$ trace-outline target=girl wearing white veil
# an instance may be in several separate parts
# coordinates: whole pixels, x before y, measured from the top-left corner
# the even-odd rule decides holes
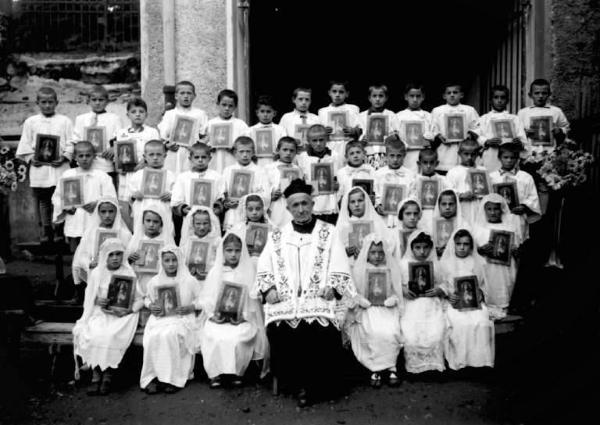
[[[404,343],[405,369],[410,373],[419,373],[431,370],[443,371],[445,369],[444,360],[443,344],[446,332],[446,321],[443,309],[444,299],[447,293],[431,237],[424,231],[413,232],[408,241],[408,247],[404,257],[400,262],[400,267],[405,305],[405,310],[400,322]],[[430,262],[434,271],[430,276],[432,288],[428,290],[418,297],[411,288],[415,284],[410,281],[410,273],[411,265],[416,262]]]
[[[267,235],[263,235],[259,231],[254,234],[254,240],[249,241],[247,238],[247,232],[248,228],[251,223],[259,223],[268,225],[268,231],[270,232],[275,228],[267,213],[268,205],[265,205],[263,197],[256,193],[251,193],[241,198],[238,207],[235,211],[235,219],[231,231],[235,233],[241,237],[249,251],[249,254],[255,266],[261,253],[267,241]]]
[[[222,375],[233,375],[232,382],[233,386],[241,386],[243,376],[251,360],[260,360],[265,358],[268,348],[259,300],[250,298],[250,292],[253,286],[256,272],[254,264],[240,235],[229,231],[223,238],[217,250],[216,262],[208,275],[201,293],[201,302],[204,320],[200,343],[205,371],[211,380],[210,388],[222,387]],[[241,314],[227,317],[224,312],[226,301],[223,293],[224,284],[229,282],[240,285],[242,290],[235,295],[238,299],[234,305]]]
[[[90,366],[93,371],[92,383],[94,387],[88,393],[105,395],[109,392],[113,369],[117,369],[124,354],[134,338],[137,326],[139,310],[143,307],[142,295],[133,270],[124,259],[125,247],[119,239],[109,238],[101,245],[98,266],[91,271],[87,284],[82,315],[73,328],[73,347],[75,356],[80,356],[84,364]],[[122,276],[131,278],[135,287],[131,289],[130,298],[130,308],[126,310],[118,310],[108,307],[109,285],[113,276]],[[78,369],[75,376],[78,377]]]
[[[441,257],[447,242],[454,230],[463,225],[463,220],[458,193],[452,189],[447,189],[440,192],[436,201],[433,213],[432,233],[435,248],[438,258]]]
[[[397,223],[399,224],[391,230],[394,234],[395,238],[395,251],[397,254],[398,258],[402,258],[407,251],[408,239],[416,230],[425,230],[421,225],[422,210],[420,202],[414,198],[406,198],[398,204]]]
[[[143,343],[144,350],[143,363],[140,380],[140,387],[150,394],[156,394],[160,388],[168,393],[172,393],[185,386],[187,380],[193,377],[194,358],[198,342],[200,329],[199,322],[195,313],[201,309],[199,302],[200,284],[189,272],[184,262],[181,250],[174,245],[167,245],[160,250],[160,271],[148,283],[144,304],[152,312],[144,330]],[[157,289],[164,286],[175,286],[178,294],[178,305],[174,314],[168,315],[159,301]]]
[[[346,332],[349,336],[353,352],[359,362],[371,371],[371,386],[380,387],[382,382],[381,371],[389,373],[389,385],[395,385],[399,383],[396,368],[397,359],[402,346],[400,319],[403,306],[403,299],[399,261],[393,253],[393,247],[379,235],[371,233],[364,240],[364,244],[354,266],[353,273],[353,278],[358,294],[349,307],[344,326]],[[381,274],[369,274],[373,272],[381,272]],[[380,279],[386,274],[385,281]]]
[[[221,229],[219,220],[211,208],[203,206],[193,206],[184,219],[181,231],[180,247],[184,258],[184,263],[190,266],[190,273],[201,282],[203,282],[207,273],[214,263],[217,247],[221,237]],[[197,241],[206,242],[209,244],[204,270],[196,270],[192,262],[192,243]]]
[[[460,228],[454,232],[448,242],[440,263],[443,275],[447,280],[450,290],[448,307],[446,312],[449,325],[448,336],[445,345],[445,356],[450,368],[456,370],[466,367],[493,367],[494,363],[495,343],[495,328],[485,304],[483,260],[477,252],[472,234],[464,228]],[[457,279],[472,276],[476,276],[478,287],[472,288],[465,283],[461,283]],[[462,290],[456,285],[465,285]]]

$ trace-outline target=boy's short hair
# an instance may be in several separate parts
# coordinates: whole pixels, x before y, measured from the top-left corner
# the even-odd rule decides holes
[[[490,92],[490,97],[493,97],[495,91],[500,91],[504,92],[507,98],[507,100],[510,96],[510,91],[508,87],[504,85],[493,85]]]
[[[144,151],[146,151],[146,148],[150,147],[159,146],[163,149],[164,152],[166,152],[166,148],[162,141],[157,139],[154,139],[147,141],[144,146]]]
[[[521,149],[520,148],[516,143],[503,143],[505,144],[500,144],[498,147],[498,159],[504,153],[509,152],[515,155],[517,157]]]
[[[356,140],[352,140],[348,142],[347,143],[345,147],[345,155],[348,155],[349,150],[352,148],[359,148],[364,151],[365,151],[365,147],[363,142]]]
[[[402,151],[402,152],[406,153],[406,144],[402,141],[398,135],[394,133],[386,137],[384,141],[384,144],[386,148],[386,154],[389,149],[398,150]]]
[[[56,91],[52,88],[47,86],[43,86],[38,89],[36,95],[38,100],[40,96],[51,96],[57,101],[58,101],[58,97]]]
[[[74,145],[74,151],[75,155],[77,154],[77,150],[80,149],[85,148],[89,148],[92,152],[94,155],[96,151],[94,146],[90,141],[84,140],[80,140],[82,141],[77,141]]]
[[[452,190],[450,189],[446,189],[441,192],[438,197],[438,204],[440,203],[444,195],[445,196],[450,196],[453,198],[455,203],[458,203],[458,199],[456,193]]]
[[[448,88],[453,87],[457,87],[461,93],[462,91],[463,93],[463,88],[461,83],[455,82],[450,81],[445,84],[444,85],[444,93]]]
[[[477,150],[481,147],[478,142],[470,138],[466,138],[459,143],[459,147],[458,151],[460,152],[465,149],[473,148],[473,149]]]
[[[319,133],[327,133],[325,128],[323,125],[319,124],[314,124],[310,126],[307,131],[307,138],[311,137],[312,134]]]
[[[126,109],[128,112],[131,108],[135,107],[139,107],[143,108],[146,112],[148,111],[146,102],[140,97],[135,96],[127,102],[127,106]]]
[[[235,151],[238,147],[239,145],[246,146],[252,146],[253,151],[255,149],[254,142],[250,137],[244,136],[240,136],[235,139],[235,140],[233,144],[232,151]]]
[[[419,243],[423,243],[427,244],[428,247],[433,247],[433,241],[431,237],[427,234],[423,232],[420,232],[411,242],[410,247],[411,245],[411,249],[413,248],[415,244]]]
[[[473,245],[473,237],[469,231],[465,229],[460,229],[455,233],[454,237],[454,241],[456,241],[463,237],[468,237],[470,240],[471,245]]]
[[[537,86],[548,86],[548,87],[550,91],[550,83],[547,79],[537,78],[539,79],[535,79],[530,85],[530,86],[529,90],[531,94],[534,85]]]
[[[346,80],[334,79],[329,81],[329,89],[327,90],[330,90],[333,85],[339,85],[343,86],[346,91],[350,91],[349,86],[349,82]]]
[[[285,136],[280,138],[277,144],[276,150],[282,149],[281,148],[284,143],[293,144],[296,148],[297,151],[298,147],[296,140],[292,137],[288,136]]]
[[[246,197],[246,206],[248,202],[260,202],[260,203],[264,208],[264,202],[261,196],[260,196],[256,194],[251,194]]]
[[[195,85],[190,81],[186,80],[182,80],[178,82],[177,82],[175,86],[175,92],[177,92],[178,88],[181,86],[190,86],[194,94],[196,93],[195,89]]]
[[[238,104],[238,96],[236,92],[230,89],[222,89],[218,94],[217,99],[217,103],[221,103],[220,102],[224,97],[228,97],[230,98],[234,101],[234,105],[237,106]]]
[[[256,104],[256,109],[258,110],[261,106],[265,106],[270,107],[274,110],[275,110],[273,99],[271,96],[267,95],[262,95],[258,97]]]
[[[384,94],[387,98],[388,94],[388,87],[384,84],[376,84],[369,86],[368,91],[370,96],[374,90],[379,90],[383,91]]]
[[[298,96],[299,92],[304,92],[309,93],[312,97],[312,89],[309,88],[299,87],[295,89],[294,89],[292,98],[294,99]]]
[[[190,155],[191,155],[195,152],[200,151],[204,151],[210,156],[213,150],[214,149],[205,143],[197,141],[189,148],[190,150]]]
[[[88,96],[97,95],[101,96],[107,99],[108,99],[108,92],[104,86],[100,85],[95,85],[88,91]]]
[[[404,94],[406,94],[411,90],[415,89],[416,90],[420,90],[423,94],[425,93],[423,84],[422,84],[415,82],[410,82],[406,84],[404,88]]]
[[[436,161],[438,160],[438,156],[437,151],[430,148],[425,148],[420,150],[418,157],[418,162],[422,161],[426,158],[432,158]]]

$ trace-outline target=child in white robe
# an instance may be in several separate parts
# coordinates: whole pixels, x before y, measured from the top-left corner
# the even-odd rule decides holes
[[[348,311],[345,324],[346,331],[349,335],[353,352],[359,362],[371,371],[370,384],[376,388],[380,388],[382,381],[382,372],[387,374],[389,384],[393,386],[399,383],[396,367],[397,359],[402,346],[402,340],[400,326],[400,320],[403,303],[402,288],[400,277],[399,260],[393,254],[393,246],[380,236],[373,233],[367,236],[364,241],[364,248],[359,255],[353,270],[353,278],[358,294]],[[368,271],[387,273],[387,282],[370,282]],[[386,285],[386,288],[375,287],[377,283]],[[383,292],[383,296],[378,293]]]
[[[191,274],[202,283],[205,279],[208,272],[213,265],[216,257],[216,250],[221,238],[221,229],[219,221],[212,209],[202,206],[194,206],[186,216],[182,226],[180,245],[185,263],[188,267]],[[198,263],[193,260],[194,253],[192,251],[193,242],[208,242],[208,250],[203,270],[197,269]]]
[[[142,295],[134,272],[124,259],[125,247],[121,241],[115,238],[109,238],[102,244],[97,267],[91,272],[86,289],[82,315],[73,328],[73,348],[75,356],[80,356],[84,364],[93,369],[92,386],[88,394],[92,395],[99,394],[104,395],[109,394],[113,370],[117,369],[127,349],[134,338],[138,321],[139,311],[143,306]],[[114,309],[109,306],[109,285],[113,276],[124,276],[132,278],[135,287],[131,289],[130,298],[130,308],[126,310]]]
[[[466,367],[493,367],[495,351],[495,329],[485,303],[483,261],[477,252],[472,234],[467,229],[457,229],[450,238],[440,262],[442,273],[447,282],[450,289],[448,306],[446,312],[449,326],[447,339],[445,343],[445,357],[450,368],[456,370]],[[478,285],[473,292],[471,288],[458,292],[457,284],[457,278],[461,278],[475,276]],[[478,307],[470,307],[469,298],[474,298]],[[467,297],[467,302],[460,300],[460,296]]]
[[[273,120],[277,114],[273,100],[270,95],[262,95],[258,97],[256,105],[256,115],[259,122],[249,128],[245,135],[249,137],[254,141],[257,151],[257,164],[261,169],[273,163],[273,157],[277,142],[283,137],[288,136],[285,128],[280,125],[273,122]],[[267,139],[259,138],[259,130],[265,132],[269,132],[271,137],[270,144]]]
[[[413,233],[418,230],[427,230],[420,227],[420,222],[422,214],[421,206],[417,200],[412,198],[406,198],[399,204],[398,213],[398,227],[389,231],[394,232],[395,252],[399,259],[403,257],[407,250],[408,240]]]
[[[236,212],[237,216],[235,220],[236,223],[231,230],[231,231],[240,236],[245,243],[254,264],[256,265],[259,257],[267,242],[267,235],[260,231],[255,231],[253,235],[248,236],[248,231],[252,223],[265,224],[268,228],[268,232],[272,231],[274,227],[266,214],[267,208],[265,207],[263,198],[255,192],[244,197],[240,200],[240,204]]]
[[[336,175],[339,186],[337,193],[338,198],[338,202],[342,197],[353,185],[353,180],[368,180],[371,182],[371,186],[374,187],[374,177],[375,171],[373,167],[366,163],[366,152],[363,143],[358,141],[351,141],[346,144],[345,153],[346,165],[337,171]],[[375,202],[374,196],[372,196],[372,202]]]
[[[441,257],[447,242],[454,231],[463,225],[463,221],[461,211],[461,205],[458,199],[457,193],[451,189],[447,189],[440,192],[433,213],[432,223],[433,229],[432,233],[434,244],[438,257]]]
[[[195,314],[200,310],[199,297],[201,289],[198,281],[188,272],[180,249],[173,245],[169,245],[160,250],[160,272],[148,282],[144,303],[151,313],[144,330],[143,343],[143,364],[140,379],[140,387],[150,394],[155,394],[162,389],[166,393],[173,393],[184,387],[188,379],[193,378],[194,357],[197,349],[200,330],[200,321]],[[159,301],[158,290],[164,286],[175,286],[178,294],[178,304],[173,314],[167,313]]]

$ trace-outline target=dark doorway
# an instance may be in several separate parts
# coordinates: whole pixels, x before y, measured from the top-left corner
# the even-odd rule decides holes
[[[292,109],[291,94],[295,87],[305,86],[313,89],[312,113],[330,102],[327,96],[328,80],[343,79],[349,81],[351,93],[350,103],[357,104],[362,110],[368,107],[367,93],[370,84],[381,82],[390,88],[390,97],[387,107],[396,112],[404,108],[403,87],[409,81],[419,81],[425,84],[427,96],[424,108],[428,110],[442,103],[441,94],[446,81],[457,81],[464,86],[469,100],[474,98],[474,92],[479,90],[477,76],[486,69],[505,33],[504,27],[513,6],[513,1],[437,0],[415,2],[397,1],[381,1],[351,2],[339,0],[261,0],[250,3],[250,54],[251,122],[256,122],[253,105],[258,95],[269,94],[274,97],[280,115]]]

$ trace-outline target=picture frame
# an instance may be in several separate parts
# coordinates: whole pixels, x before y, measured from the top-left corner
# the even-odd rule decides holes
[[[208,179],[196,178],[191,180],[190,189],[190,206],[203,206],[209,208],[213,208],[213,181]]]
[[[388,183],[384,183],[382,191],[382,207],[384,215],[396,215],[398,211],[398,207],[406,195],[407,189],[405,185]]]
[[[506,201],[510,210],[511,210],[520,205],[519,195],[518,194],[517,185],[516,181],[505,181],[507,182],[497,183],[493,184],[493,188],[494,192],[502,196]]]
[[[273,128],[262,128],[260,129],[255,129],[256,157],[261,158],[272,158],[274,154],[275,150],[274,132]]]
[[[279,187],[281,191],[284,191],[294,179],[298,179],[301,178],[301,173],[300,169],[290,166],[280,166],[278,167],[280,174],[280,178]]]
[[[492,129],[492,133],[495,138],[499,138],[504,143],[511,142],[516,137],[516,133],[513,121],[508,119],[497,119],[495,120],[491,120],[490,123]]]
[[[359,220],[351,222],[351,230],[348,236],[348,246],[353,246],[361,249],[365,237],[374,231],[374,223],[370,220]]]
[[[420,183],[420,188],[419,193],[422,210],[430,209],[434,209],[440,190],[440,181],[436,179],[422,179]]]
[[[260,256],[265,246],[268,239],[269,225],[264,223],[249,223],[246,230],[246,243],[248,251],[251,256]]]
[[[134,263],[138,272],[143,273],[151,273],[155,274],[159,272],[160,260],[159,252],[163,245],[163,241],[158,241],[142,240],[140,246],[137,252],[140,258]]]
[[[136,289],[135,285],[136,281],[135,277],[131,276],[117,275],[112,275],[108,286],[107,297],[108,301],[107,308],[109,310],[127,312],[131,310],[135,298],[134,294]]]
[[[334,176],[333,163],[327,162],[321,163],[311,163],[311,180],[315,188],[315,194],[319,195],[332,194],[334,193],[334,183],[333,178]]]
[[[475,197],[480,198],[489,194],[490,192],[490,187],[489,178],[486,170],[474,169],[469,169],[468,174],[468,179],[471,189],[471,191]]]
[[[408,247],[408,240],[411,234],[413,233],[414,229],[399,229],[398,232],[400,244],[401,256],[404,256]]]
[[[156,169],[144,168],[142,178],[142,193],[145,198],[149,198],[158,199],[164,193],[166,181],[166,174],[165,170],[160,169]]]
[[[215,310],[215,314],[220,316],[223,319],[228,319],[234,322],[239,322],[243,320],[243,310],[246,291],[247,290],[245,286],[240,284],[228,281],[222,281],[217,303]]]
[[[85,139],[91,143],[94,147],[96,155],[100,155],[106,148],[107,143],[106,132],[106,128],[103,126],[89,126],[84,128]]]
[[[62,203],[63,209],[68,209],[81,207],[85,204],[84,199],[84,195],[83,191],[84,187],[84,183],[83,176],[79,175],[80,176],[69,177],[61,179],[62,195]]]
[[[177,314],[176,310],[181,304],[179,290],[177,285],[161,285],[156,287],[155,292],[156,301],[160,306],[163,312],[163,317],[167,317],[172,316]]]
[[[306,145],[308,142],[308,136],[307,138],[308,130],[311,125],[307,124],[296,124],[294,128],[294,139],[299,140],[301,145]]]
[[[507,266],[511,266],[512,256],[512,252],[511,254],[514,236],[513,232],[494,229],[490,231],[490,238],[489,243],[493,246],[493,251],[491,255],[487,257],[488,261],[491,263]]]
[[[343,132],[344,127],[347,127],[349,122],[349,115],[347,111],[329,111],[327,118],[327,123],[332,129],[330,136],[330,140],[342,140],[346,138]]]
[[[423,262],[409,262],[409,290],[413,292],[417,296],[423,296],[427,290],[433,289],[434,285],[433,263],[429,261],[425,261]]]
[[[94,258],[98,260],[99,256],[100,248],[103,242],[111,238],[118,238],[118,231],[100,228],[98,228],[96,232],[96,242],[94,254]]]
[[[351,183],[351,187],[359,187],[363,189],[367,194],[369,196],[373,196],[374,194],[374,180],[372,179],[352,179]]]
[[[116,171],[122,173],[134,171],[138,162],[136,150],[136,141],[132,139],[125,140],[119,140],[115,142],[114,149],[114,159]]]
[[[406,144],[408,149],[423,149],[428,143],[423,136],[425,131],[424,130],[425,125],[424,121],[416,120],[404,122],[404,138],[403,140]]]
[[[252,184],[254,173],[253,171],[243,170],[232,170],[231,180],[229,184],[229,190],[228,195],[230,199],[237,200],[241,199],[242,197],[251,193]]]
[[[232,135],[233,137],[233,127],[232,123],[217,123],[211,125],[209,137],[209,141],[211,146],[215,148],[231,148],[233,144]]]
[[[550,147],[554,145],[554,140],[552,132],[553,126],[552,116],[535,116],[530,118],[530,129],[535,132],[534,136],[530,138],[531,142],[533,146],[546,146]]]
[[[170,136],[171,142],[183,146],[190,147],[197,141],[197,120],[191,117],[182,115],[176,115]]]
[[[456,143],[460,142],[465,139],[466,135],[466,118],[464,114],[445,114],[446,132],[446,141],[449,143]]]
[[[366,131],[367,139],[367,143],[371,145],[383,145],[388,132],[389,124],[389,116],[384,114],[379,113],[375,113],[367,116]]]
[[[383,268],[369,268],[367,271],[367,299],[371,304],[371,306],[384,306],[384,302],[391,294],[391,282],[389,269]]]
[[[440,218],[435,221],[435,246],[439,248],[445,247],[450,237],[455,229],[456,223],[455,219],[451,220]]]
[[[456,303],[455,308],[460,311],[469,311],[481,309],[478,287],[478,278],[474,274],[469,276],[463,276],[454,278],[454,282],[455,294],[458,298],[458,302]]]
[[[36,134],[36,139],[34,155],[34,160],[42,164],[51,165],[52,163],[61,159],[60,136],[45,134]]]
[[[206,241],[190,239],[190,243],[186,254],[188,269],[192,275],[198,279],[202,279],[206,277],[208,260],[210,249],[210,243]]]

